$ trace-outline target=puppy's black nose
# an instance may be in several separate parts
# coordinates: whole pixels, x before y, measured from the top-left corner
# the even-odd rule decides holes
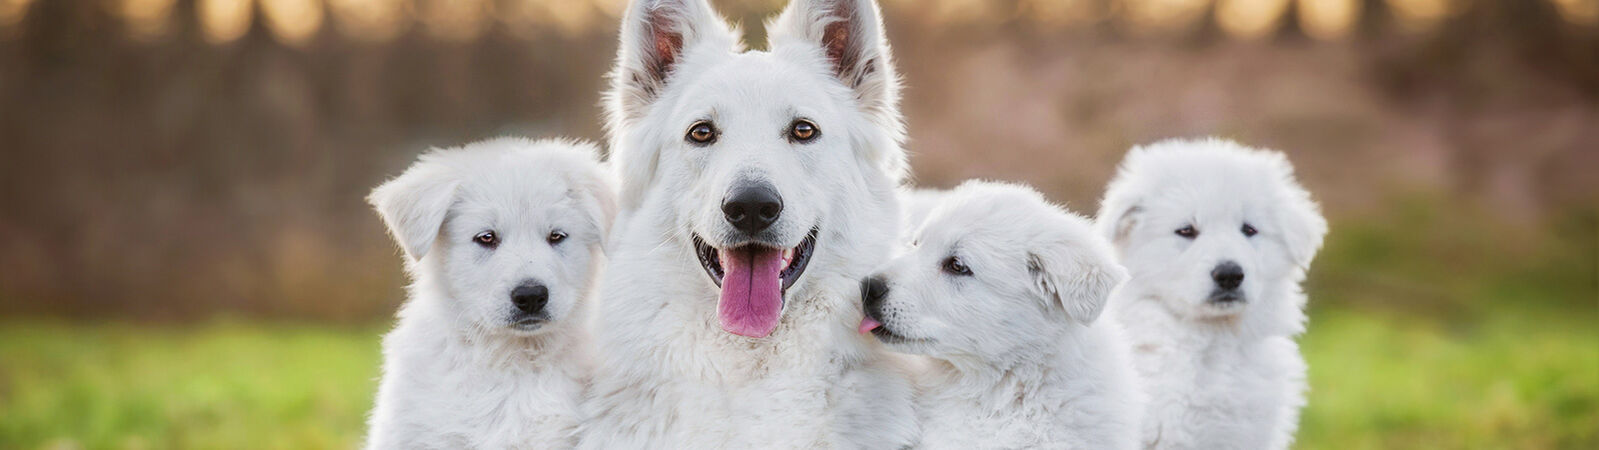
[[[723,202],[722,209],[726,221],[742,232],[752,235],[766,229],[778,220],[783,208],[782,198],[772,186],[764,183],[738,186]]]
[[[889,291],[889,287],[884,277],[878,275],[867,278],[861,282],[861,292],[863,304],[863,309],[869,315],[878,310]]]
[[[548,299],[548,290],[544,285],[535,283],[525,283],[513,289],[511,293],[511,300],[514,306],[526,313],[532,314],[542,311],[546,304]]]
[[[1228,290],[1237,289],[1241,284],[1245,276],[1243,268],[1233,261],[1224,261],[1216,266],[1210,273],[1214,281],[1219,288]]]

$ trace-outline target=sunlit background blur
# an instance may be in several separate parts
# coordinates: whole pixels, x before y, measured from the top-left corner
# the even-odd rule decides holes
[[[355,446],[377,375],[377,339],[402,297],[401,256],[361,197],[427,148],[507,134],[602,138],[597,104],[624,0],[0,0],[0,448],[306,448]],[[1334,225],[1309,281],[1311,391],[1299,448],[1599,448],[1599,0],[883,0],[888,30],[901,71],[916,183],[943,188],[973,176],[1029,182],[1079,212],[1091,214],[1115,163],[1130,145],[1168,137],[1219,135],[1287,152]],[[720,10],[762,46],[762,20],[782,7],[783,0],[716,0]]]

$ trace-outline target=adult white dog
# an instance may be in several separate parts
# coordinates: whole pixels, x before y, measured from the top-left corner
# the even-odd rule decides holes
[[[395,329],[384,338],[384,374],[370,422],[368,448],[559,448],[573,445],[587,373],[582,313],[601,259],[602,240],[615,213],[614,189],[596,161],[593,145],[505,138],[427,153],[402,175],[376,188],[369,199],[407,255],[406,268],[414,280]]]
[[[1293,338],[1304,330],[1304,298],[1299,285],[1328,228],[1308,192],[1296,183],[1290,163],[1281,153],[1249,149],[1226,140],[1170,140],[1131,150],[1107,190],[1098,217],[1099,230],[1113,242],[1132,277],[1112,299],[1111,314],[1123,324],[1131,341],[1135,364],[1150,398],[1142,436],[1147,447],[1162,449],[1284,449],[1291,443],[1303,401],[1305,365]]]
[[[869,0],[795,0],[769,25],[770,51],[740,51],[739,39],[703,0],[645,0],[632,2],[623,19],[619,54],[608,99],[614,163],[621,178],[621,209],[610,265],[602,282],[603,311],[595,319],[603,370],[598,371],[581,448],[648,448],[903,447],[915,436],[908,383],[887,364],[880,345],[858,334],[858,281],[885,258],[896,229],[895,190],[904,168],[896,78],[875,3]]]
[[[1096,321],[1113,288],[1127,277],[1107,241],[1096,234],[1090,221],[1051,204],[1035,191],[1025,186],[969,181],[942,196],[946,199],[929,210],[927,220],[910,231],[911,248],[862,284],[865,317],[860,330],[875,335],[893,350],[930,356],[931,362],[919,381],[918,415],[924,430],[921,447],[932,449],[1028,448],[1129,449],[1137,448],[1141,400],[1119,328],[1113,322]]]

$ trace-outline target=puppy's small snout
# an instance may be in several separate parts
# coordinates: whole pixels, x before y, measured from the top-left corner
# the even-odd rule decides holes
[[[525,283],[511,290],[511,300],[514,306],[526,313],[532,314],[542,311],[548,300],[548,290],[543,284],[529,283]]]
[[[766,184],[738,187],[722,204],[725,220],[739,230],[747,234],[755,234],[771,226],[780,217],[783,207],[782,200],[774,188]]]
[[[861,288],[863,307],[867,314],[871,314],[881,307],[883,301],[889,291],[889,287],[884,277],[879,275],[870,277],[862,281]]]
[[[1245,276],[1243,269],[1236,262],[1230,261],[1225,261],[1216,266],[1211,272],[1211,276],[1219,288],[1230,290],[1239,288]]]

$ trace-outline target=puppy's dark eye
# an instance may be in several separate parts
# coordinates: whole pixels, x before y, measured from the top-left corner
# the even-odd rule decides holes
[[[566,233],[556,230],[558,231],[553,231],[548,235],[546,239],[549,244],[554,245],[559,243],[563,241],[568,237]]]
[[[964,264],[958,257],[952,256],[943,261],[942,270],[947,273],[960,276],[969,276],[973,275],[969,267]]]
[[[719,132],[711,122],[707,121],[701,121],[693,123],[687,132],[686,139],[691,143],[701,145],[707,145],[715,142]]]
[[[789,137],[791,141],[803,143],[811,141],[820,135],[819,127],[814,123],[805,119],[797,119],[791,125],[789,131]]]
[[[1251,225],[1246,223],[1242,226],[1241,231],[1246,237],[1251,237],[1257,234],[1258,230]]]
[[[1192,225],[1188,225],[1183,227],[1176,230],[1175,233],[1180,236],[1188,239],[1192,239],[1197,238],[1198,232]]]
[[[480,233],[479,233],[473,237],[473,241],[481,246],[488,248],[493,248],[497,246],[500,241],[497,235],[494,231],[485,231]]]

